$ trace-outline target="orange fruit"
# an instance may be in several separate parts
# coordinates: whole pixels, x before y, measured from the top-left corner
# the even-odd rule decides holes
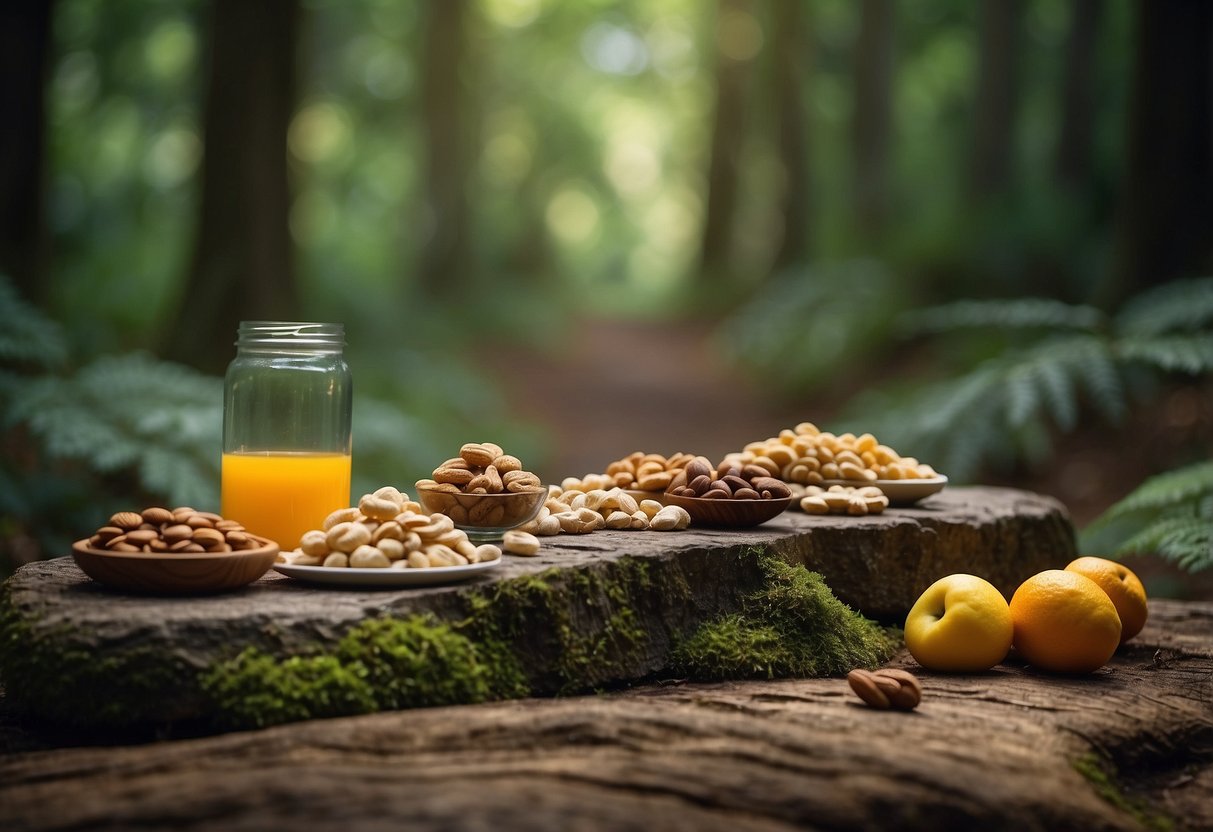
[[[1096,582],[1107,594],[1114,605],[1120,618],[1122,627],[1120,640],[1122,644],[1138,634],[1144,626],[1148,615],[1148,608],[1145,587],[1134,573],[1122,564],[1105,558],[1084,555],[1066,566],[1066,570],[1082,574]]]
[[[1099,584],[1078,572],[1053,569],[1042,572],[1023,582],[1013,595],[1009,606],[1014,628],[1013,645],[1022,657],[1032,665],[1045,670],[1070,673],[1089,673],[1104,665],[1113,655],[1120,642],[1121,622],[1115,606]]]

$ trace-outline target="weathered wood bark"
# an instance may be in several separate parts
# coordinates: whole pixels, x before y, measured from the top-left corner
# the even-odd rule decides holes
[[[1095,112],[1094,74],[1096,45],[1105,7],[1105,0],[1072,0],[1071,9],[1072,18],[1065,51],[1065,74],[1060,105],[1060,128],[1055,165],[1055,180],[1064,187],[1077,188],[1087,183],[1090,174]]]
[[[213,6],[208,86],[204,108],[205,128],[200,211],[192,265],[174,323],[165,337],[164,352],[169,357],[211,372],[221,372],[233,355],[232,343],[240,320],[289,320],[298,316],[292,245],[288,228],[290,197],[287,176],[287,133],[295,101],[295,52],[300,11],[298,0],[272,0],[250,3],[239,0],[218,0]]]
[[[44,298],[48,261],[48,241],[45,216],[46,155],[44,150],[46,129],[45,89],[50,61],[53,0],[11,0],[0,5],[0,183],[0,273],[7,275],[25,298],[36,305]]]
[[[1203,276],[1213,267],[1213,157],[1213,4],[1196,1],[1163,3],[1141,2],[1137,3],[1136,50],[1128,122],[1128,148],[1122,188],[1118,234],[1116,281],[1102,298],[1111,304],[1141,289],[1179,277]]]
[[[448,0],[444,2],[426,4],[425,41],[421,49],[422,121],[427,157],[425,175],[426,215],[423,226],[426,234],[417,277],[421,291],[432,296],[450,298],[466,291],[469,287],[470,247],[469,210],[467,187],[469,156],[466,147],[469,137],[467,126],[467,89],[462,75],[467,59],[464,0]]]
[[[69,558],[32,564],[19,570],[0,593],[0,657],[5,639],[18,639],[30,647],[0,670],[13,703],[44,719],[105,725],[224,719],[223,705],[208,697],[204,679],[210,669],[250,647],[280,660],[318,650],[332,651],[349,630],[377,616],[463,623],[474,617],[487,635],[475,639],[480,647],[513,632],[505,658],[525,669],[527,689],[540,694],[585,689],[642,679],[668,666],[675,646],[707,621],[742,608],[742,599],[763,585],[762,554],[819,572],[836,597],[869,617],[899,624],[922,590],[944,574],[976,571],[1009,596],[1022,580],[1043,569],[1062,566],[1075,556],[1074,532],[1061,505],[1048,497],[999,488],[949,488],[913,507],[862,518],[787,513],[759,527],[743,530],[692,529],[674,534],[605,531],[547,539],[538,558],[510,558],[487,576],[461,585],[387,590],[340,591],[311,587],[273,573],[237,593],[189,600],[117,595],[88,580]]]
[[[808,84],[810,40],[805,20],[808,11],[803,4],[774,0],[772,4],[772,57],[774,72],[775,121],[778,133],[779,151],[784,173],[784,187],[780,199],[780,210],[783,220],[783,234],[774,261],[775,269],[805,262],[810,248],[810,189],[808,108],[805,93]]]
[[[753,60],[733,58],[718,46],[716,53],[716,87],[711,146],[707,176],[707,193],[700,259],[700,277],[710,286],[726,285],[731,281],[734,264],[733,227],[736,212],[739,183],[739,167],[744,144],[747,95]],[[752,15],[752,0],[720,0],[717,13],[716,43],[728,37],[725,28],[733,22],[736,15]]]
[[[978,53],[979,68],[974,104],[974,139],[970,173],[970,191],[976,197],[999,193],[1007,187],[1014,169],[1014,137],[1018,100],[1018,53],[1023,0],[987,0],[980,5]]]
[[[892,142],[892,96],[891,92],[894,52],[894,12],[892,0],[864,0],[861,9],[860,27],[855,52],[855,84],[852,144],[854,151],[854,193],[856,217],[860,230],[872,235],[882,229],[889,207],[889,159]]]
[[[413,711],[299,724],[255,733],[133,747],[68,749],[0,756],[0,827],[33,831],[148,828],[254,830],[303,821],[309,829],[737,830],[846,829],[1135,830],[1165,814],[1181,829],[1210,829],[1213,820],[1213,605],[1155,601],[1147,628],[1103,669],[1087,677],[1044,675],[1011,661],[984,674],[944,675],[923,672],[904,654],[895,663],[921,675],[923,704],[912,714],[873,710],[859,704],[842,679],[792,680],[705,685],[672,683],[613,695]],[[1100,772],[1115,769],[1119,774],[1100,784]]]

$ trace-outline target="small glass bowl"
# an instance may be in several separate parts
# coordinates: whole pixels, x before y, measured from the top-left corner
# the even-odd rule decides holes
[[[500,541],[506,531],[525,524],[534,518],[545,503],[548,495],[546,486],[535,491],[483,494],[470,494],[446,491],[430,486],[417,484],[417,500],[428,514],[441,513],[451,518],[457,528],[463,530],[471,541],[476,543]]]

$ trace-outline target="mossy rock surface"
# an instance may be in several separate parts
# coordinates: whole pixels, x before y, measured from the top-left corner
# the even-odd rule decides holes
[[[609,532],[545,539],[540,558],[513,558],[476,581],[440,587],[387,590],[335,590],[307,586],[273,573],[235,594],[186,599],[133,596],[109,591],[86,578],[68,557],[31,564],[9,579],[0,595],[0,674],[11,704],[36,716],[64,723],[108,726],[204,719],[220,728],[396,708],[591,690],[676,672],[733,677],[837,672],[838,660],[872,665],[889,652],[879,630],[829,597],[801,566],[820,574],[839,600],[869,617],[897,625],[922,590],[943,574],[962,571],[980,574],[1008,593],[1031,573],[1063,565],[1075,555],[1074,533],[1062,506],[1048,498],[1003,488],[950,488],[915,507],[868,518],[784,516],[745,531]],[[796,639],[771,603],[789,585],[815,617],[810,631],[783,653],[769,650],[772,632]],[[760,662],[737,662],[722,642],[730,632],[765,644]]]

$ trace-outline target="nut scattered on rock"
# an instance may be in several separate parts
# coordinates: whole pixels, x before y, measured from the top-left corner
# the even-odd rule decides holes
[[[534,519],[518,528],[522,531],[541,536],[552,536],[562,534],[584,534],[600,529],[673,531],[688,528],[691,516],[682,508],[675,506],[663,506],[661,502],[651,499],[638,500],[624,488],[582,490],[551,485],[545,504]]]
[[[606,490],[616,487],[635,490],[662,492],[668,487],[676,474],[693,458],[691,454],[680,452],[667,457],[659,454],[636,451],[609,464],[604,474],[588,474],[581,478],[570,477],[562,481],[561,486],[566,490],[574,490],[586,492],[599,489]]]
[[[852,670],[847,677],[848,684],[858,697],[871,707],[886,710],[890,709],[906,711],[913,710],[921,702],[922,688],[918,679],[912,674],[905,670],[893,668],[883,668],[875,671],[859,669]]]
[[[260,548],[263,543],[247,533],[243,525],[211,512],[200,512],[190,507],[179,507],[172,510],[160,507],[150,507],[141,512],[125,511],[114,514],[107,525],[100,527],[88,540],[88,545],[95,549],[117,552],[172,553],[218,553],[248,550]]]

